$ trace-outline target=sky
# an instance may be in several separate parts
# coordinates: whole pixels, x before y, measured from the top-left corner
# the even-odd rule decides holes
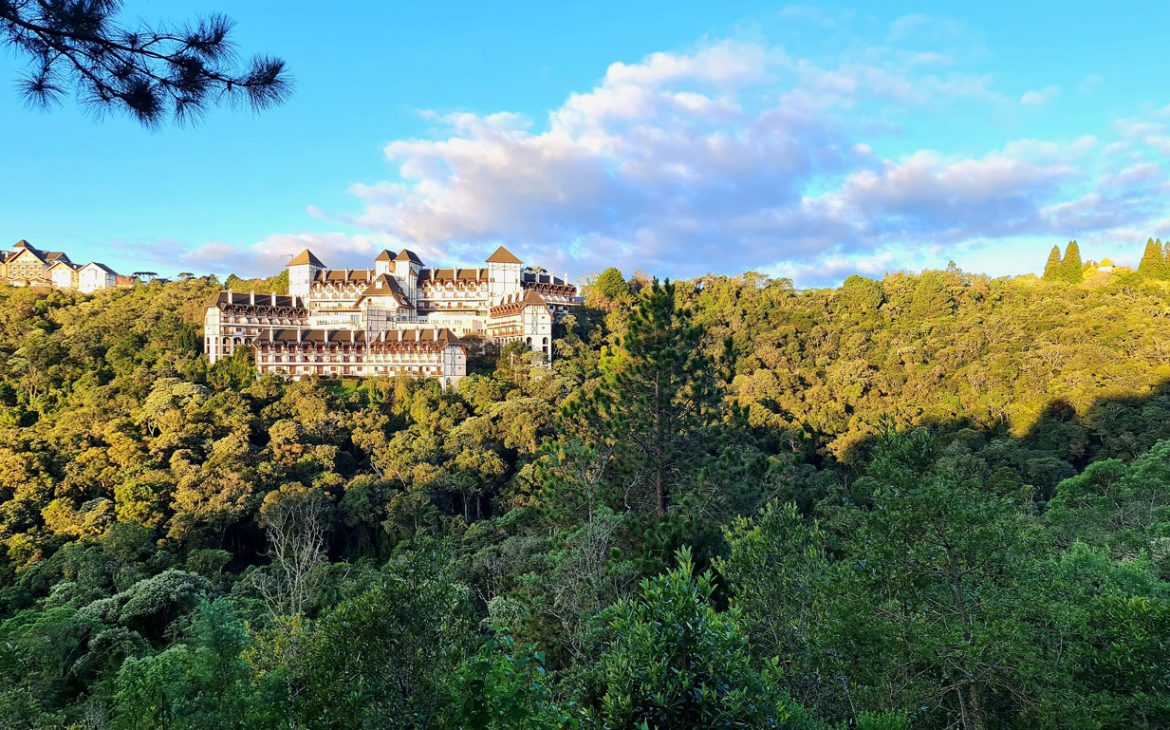
[[[501,243],[528,262],[577,279],[610,266],[672,278],[759,271],[809,287],[835,284],[848,276],[947,266],[1000,276],[1038,271],[1052,246],[1077,238],[1084,256],[1135,265],[1147,237],[1170,238],[1170,92],[1163,30],[1170,26],[1170,3],[1137,1],[972,3],[835,2],[800,5],[754,2],[349,2],[333,6],[290,0],[130,0],[122,17],[153,22],[221,11],[234,19],[240,52],[279,55],[290,66],[296,90],[286,105],[258,114],[231,108],[213,110],[197,125],[146,130],[128,118],[94,115],[68,102],[48,111],[28,109],[13,87],[24,63],[7,48],[0,54],[0,246],[19,240],[119,269],[268,276],[306,246],[333,268],[366,266],[380,249],[411,248],[431,265],[476,265]]]

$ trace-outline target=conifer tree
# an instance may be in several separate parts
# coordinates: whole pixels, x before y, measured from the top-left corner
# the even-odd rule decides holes
[[[701,347],[702,329],[692,323],[689,311],[676,307],[674,285],[668,281],[661,285],[655,280],[651,288],[643,292],[618,346],[603,352],[601,362],[602,381],[588,396],[566,407],[566,415],[577,422],[588,441],[600,444],[621,444],[616,477],[630,487],[649,490],[647,502],[653,502],[656,513],[665,514],[674,492],[698,469],[707,444],[708,427],[718,421],[720,396],[715,383],[712,366]]]
[[[1162,279],[1170,279],[1170,241],[1163,244],[1160,239],[1156,239],[1155,243],[1162,248],[1163,254],[1163,260]]]
[[[1079,244],[1074,240],[1067,245],[1062,265],[1062,279],[1070,283],[1080,283],[1083,279],[1083,263],[1079,251]]]
[[[1059,247],[1054,245],[1050,252],[1043,274],[1043,279],[1049,281],[1060,280],[1061,267],[1062,261]]]
[[[1151,237],[1147,243],[1138,268],[1139,274],[1150,279],[1160,279],[1165,278],[1167,269],[1165,252],[1162,246]]]

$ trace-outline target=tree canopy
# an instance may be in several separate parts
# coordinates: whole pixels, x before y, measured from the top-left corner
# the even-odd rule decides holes
[[[414,379],[284,379],[256,376],[247,353],[212,365],[200,351],[203,307],[220,282],[196,277],[95,292],[0,289],[0,727],[167,727],[814,728],[1162,727],[1170,723],[1170,561],[1165,545],[1170,523],[1169,289],[1159,280],[1125,273],[1079,283],[977,276],[952,267],[807,291],[758,273],[663,283],[607,276],[608,293],[564,319],[551,367],[510,349],[487,357],[454,389]]]

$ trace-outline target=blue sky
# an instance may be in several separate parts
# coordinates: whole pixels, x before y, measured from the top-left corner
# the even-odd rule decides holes
[[[579,276],[611,265],[673,277],[755,270],[791,277],[804,286],[834,283],[845,276],[959,263],[965,269],[999,275],[1038,269],[1052,244],[1078,238],[1085,256],[1135,262],[1148,235],[1170,238],[1167,174],[1170,155],[1170,91],[1163,29],[1170,27],[1170,3],[1094,3],[928,3],[915,10],[893,3],[770,4],[732,0],[718,3],[346,3],[323,12],[317,2],[127,2],[127,18],[182,19],[199,12],[225,12],[236,20],[241,50],[276,54],[288,61],[297,85],[290,103],[259,116],[227,109],[212,111],[199,126],[148,131],[121,117],[95,119],[69,104],[46,113],[26,109],[13,90],[20,60],[0,49],[0,229],[5,237],[109,263],[117,269],[272,274],[292,251],[309,246],[332,266],[363,265],[381,248],[411,247],[429,263],[475,263],[502,242],[531,262]]]

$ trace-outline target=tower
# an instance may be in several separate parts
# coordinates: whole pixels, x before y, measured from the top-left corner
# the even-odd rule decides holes
[[[311,283],[319,272],[326,267],[310,250],[305,249],[291,260],[287,266],[289,277],[288,292],[290,296],[308,299]]]
[[[393,276],[393,263],[395,255],[388,250],[382,250],[374,260],[376,275],[388,274]]]
[[[412,305],[417,304],[417,290],[419,274],[423,264],[420,258],[413,252],[408,249],[403,249],[394,259],[394,269],[393,274]]]
[[[495,305],[500,303],[507,295],[519,292],[521,288],[521,269],[523,262],[501,245],[487,259],[489,274],[491,304]]]

